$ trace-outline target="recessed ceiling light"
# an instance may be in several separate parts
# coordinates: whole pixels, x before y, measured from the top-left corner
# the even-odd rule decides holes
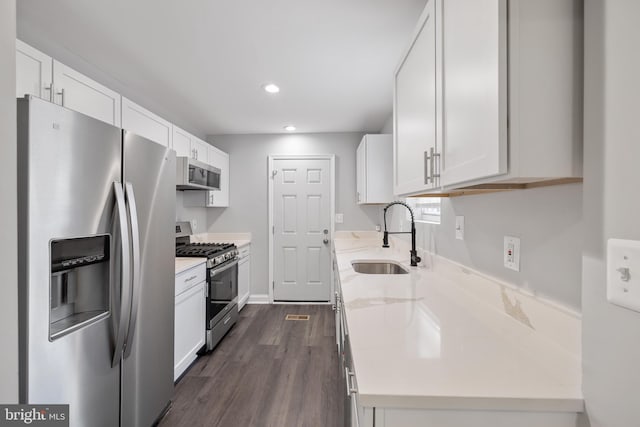
[[[280,88],[276,85],[272,83],[267,84],[263,85],[263,89],[267,92],[273,94],[278,93],[280,90]]]
[[[285,130],[291,132],[295,131],[296,129],[296,127],[292,125],[288,125],[284,127]]]

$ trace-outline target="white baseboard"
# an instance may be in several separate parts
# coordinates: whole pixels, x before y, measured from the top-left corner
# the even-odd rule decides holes
[[[251,294],[248,299],[247,304],[269,304],[269,295],[267,294]]]

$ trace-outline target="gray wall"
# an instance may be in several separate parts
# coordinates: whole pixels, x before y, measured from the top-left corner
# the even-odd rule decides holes
[[[5,0],[0,3],[0,158],[4,160],[0,173],[0,224],[0,243],[0,271],[2,271],[2,280],[0,284],[0,340],[2,347],[0,354],[0,403],[18,402],[18,338],[17,293],[17,190],[16,165],[17,161],[16,126],[15,69],[15,42],[16,26],[15,11],[16,5],[15,0]]]
[[[582,183],[551,187],[441,199],[441,224],[417,224],[417,245],[423,248],[497,278],[519,286],[529,292],[560,303],[576,312],[580,312],[581,294],[581,257],[583,237],[582,210]],[[521,241],[521,253],[520,272],[509,270],[503,267],[503,239],[505,235],[519,237]],[[406,231],[410,231],[410,224],[401,208],[394,207],[390,221],[387,217],[388,226]],[[465,241],[455,240],[455,218],[458,214],[465,217]]]
[[[586,237],[583,258],[583,286],[582,299],[583,321],[583,389],[591,427],[627,427],[640,425],[640,409],[638,393],[640,382],[640,314],[608,303],[606,299],[606,241],[610,238],[640,240],[640,199],[638,195],[640,147],[640,129],[638,125],[638,100],[640,96],[640,56],[638,52],[640,4],[637,0],[586,0],[585,147],[585,191],[584,204]]]
[[[184,207],[184,191],[176,191],[176,221],[187,221],[196,220],[198,226],[192,230],[195,233],[203,233],[207,231],[208,225],[207,208],[201,207]],[[204,195],[203,197],[203,204],[204,202]]]
[[[357,147],[363,135],[359,133],[338,133],[334,134],[241,135],[214,136],[208,138],[209,142],[230,154],[230,207],[208,209],[209,232],[252,232],[252,294],[268,294],[268,184],[267,159],[269,155],[286,154],[336,154],[336,213],[344,213],[344,224],[336,224],[336,230],[372,230],[379,221],[379,207],[373,206],[359,207],[355,201],[356,187],[355,156]]]

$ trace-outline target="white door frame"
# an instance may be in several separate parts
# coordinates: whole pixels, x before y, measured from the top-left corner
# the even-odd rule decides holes
[[[269,295],[269,303],[274,304],[274,269],[273,265],[274,259],[274,214],[273,216],[274,202],[273,198],[274,192],[274,176],[272,173],[274,160],[330,160],[330,241],[332,242],[335,231],[334,217],[335,215],[335,154],[327,154],[325,155],[268,155],[268,217],[269,255],[269,281],[268,285]],[[330,280],[331,292],[330,301],[333,301],[334,289],[334,284],[333,269],[330,263]],[[332,258],[332,252],[330,249],[330,261]]]

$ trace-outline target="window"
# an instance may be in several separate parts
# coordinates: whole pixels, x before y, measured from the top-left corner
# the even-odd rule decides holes
[[[440,224],[441,206],[441,198],[437,197],[416,197],[414,198],[408,198],[404,200],[412,209],[414,213],[415,222],[431,223]],[[410,220],[410,215],[407,211],[407,220]]]

